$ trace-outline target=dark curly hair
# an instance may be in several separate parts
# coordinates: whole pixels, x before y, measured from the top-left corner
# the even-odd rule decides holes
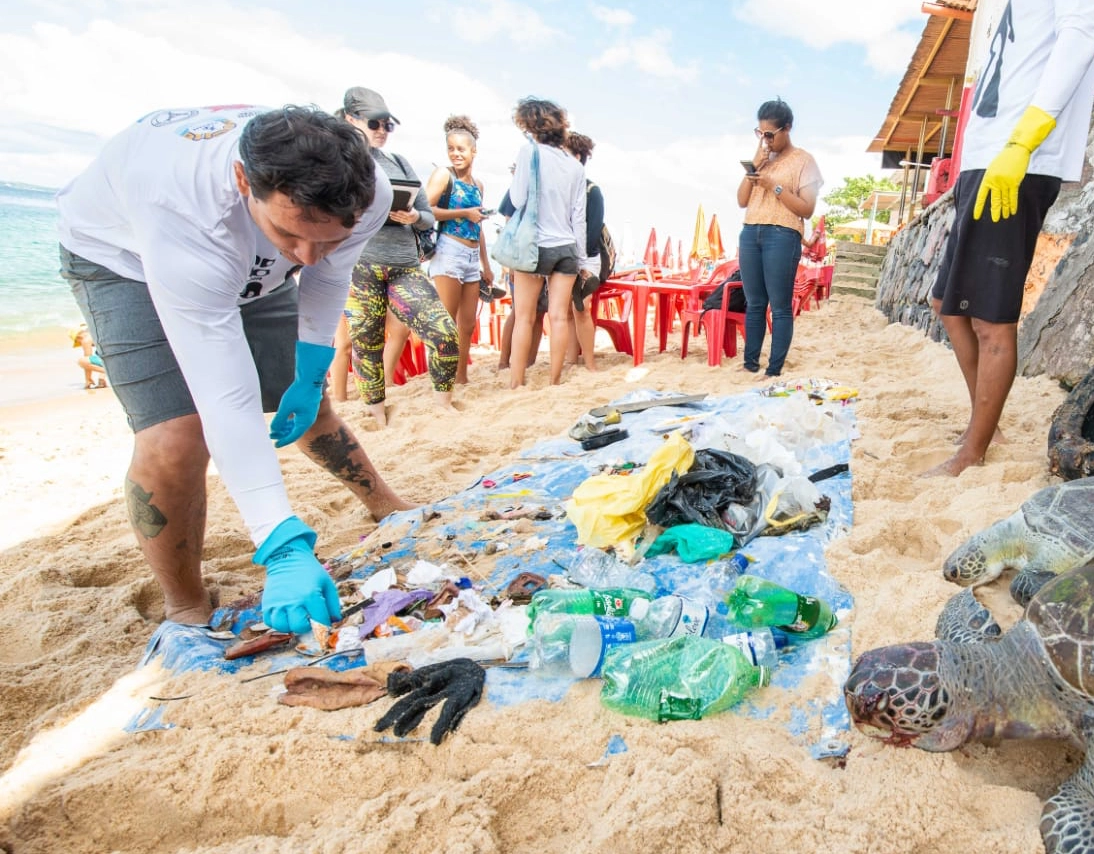
[[[594,141],[587,136],[576,132],[570,131],[567,136],[565,147],[569,151],[584,165],[591,156],[595,146]]]
[[[774,100],[765,102],[759,107],[757,114],[757,120],[762,121],[766,120],[772,122],[781,128],[788,128],[792,126],[793,122],[793,113],[790,107],[780,98]]]
[[[375,166],[367,145],[356,129],[347,122],[311,106],[288,105],[280,109],[260,114],[251,119],[242,132],[239,149],[245,175],[256,198],[264,201],[272,192],[283,192],[296,206],[335,217],[347,228],[352,228],[375,197]]]
[[[564,147],[569,125],[566,112],[552,101],[528,97],[519,101],[514,112],[514,122],[518,128],[530,134],[539,143],[556,147]]]
[[[444,121],[444,131],[446,138],[453,133],[463,133],[471,137],[473,141],[477,143],[479,132],[477,125],[464,115],[451,115]]]

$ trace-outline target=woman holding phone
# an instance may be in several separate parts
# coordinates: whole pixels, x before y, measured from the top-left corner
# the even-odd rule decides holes
[[[481,283],[491,289],[493,276],[481,223],[493,213],[483,207],[483,184],[472,176],[472,168],[477,150],[478,128],[467,116],[450,116],[443,125],[451,168],[437,168],[427,182],[426,193],[433,213],[440,224],[436,252],[428,267],[439,297],[455,321],[458,329],[459,353],[455,382],[462,384],[468,383],[467,370],[471,340],[476,322]]]
[[[352,275],[346,313],[359,394],[380,426],[386,426],[384,347],[388,310],[422,340],[427,348],[429,371],[439,408],[455,411],[451,401],[458,360],[457,326],[422,271],[414,232],[432,229],[435,219],[420,183],[409,205],[391,211],[386,223],[364,248]],[[376,91],[356,86],[344,94],[344,116],[367,140],[377,167],[393,181],[416,182],[417,177],[407,161],[399,155],[389,155],[382,150],[399,123]]]
[[[794,282],[801,253],[805,219],[812,216],[823,179],[815,161],[806,151],[793,145],[790,134],[794,115],[786,102],[777,99],[763,103],[758,110],[757,149],[751,161],[741,161],[745,171],[737,192],[738,204],[746,209],[738,253],[744,293],[747,302],[745,332],[744,370],[759,373],[761,352],[765,337],[767,308],[771,307],[772,336],[766,378],[780,376],[793,336],[792,298]]]

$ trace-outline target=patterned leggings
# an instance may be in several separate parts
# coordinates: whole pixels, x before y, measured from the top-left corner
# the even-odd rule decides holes
[[[358,263],[354,269],[346,307],[356,380],[361,398],[369,405],[385,401],[385,381],[383,359],[387,308],[425,343],[428,353],[429,372],[434,389],[440,393],[453,390],[458,360],[458,336],[455,321],[444,307],[427,277],[416,267]]]

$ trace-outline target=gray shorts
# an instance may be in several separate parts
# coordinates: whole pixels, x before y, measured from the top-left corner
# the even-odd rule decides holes
[[[576,244],[571,243],[560,246],[548,247],[540,247],[538,251],[538,263],[534,275],[549,276],[554,273],[577,275],[578,271],[578,258]]]
[[[164,332],[145,283],[129,279],[60,247],[61,274],[68,282],[102,358],[110,384],[123,407],[134,433],[171,419],[196,414],[196,408]],[[294,378],[298,317],[296,286],[283,285],[269,296],[249,302],[240,308],[245,335],[258,371],[264,412],[275,412],[284,393]]]

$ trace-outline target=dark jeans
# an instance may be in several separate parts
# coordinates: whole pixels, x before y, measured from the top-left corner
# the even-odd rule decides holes
[[[792,298],[794,282],[801,253],[801,234],[793,229],[775,225],[745,225],[741,231],[738,255],[745,297],[747,302],[745,332],[744,368],[758,372],[761,351],[765,336],[767,307],[770,303],[772,320],[772,341],[767,376],[780,376],[793,336]]]

